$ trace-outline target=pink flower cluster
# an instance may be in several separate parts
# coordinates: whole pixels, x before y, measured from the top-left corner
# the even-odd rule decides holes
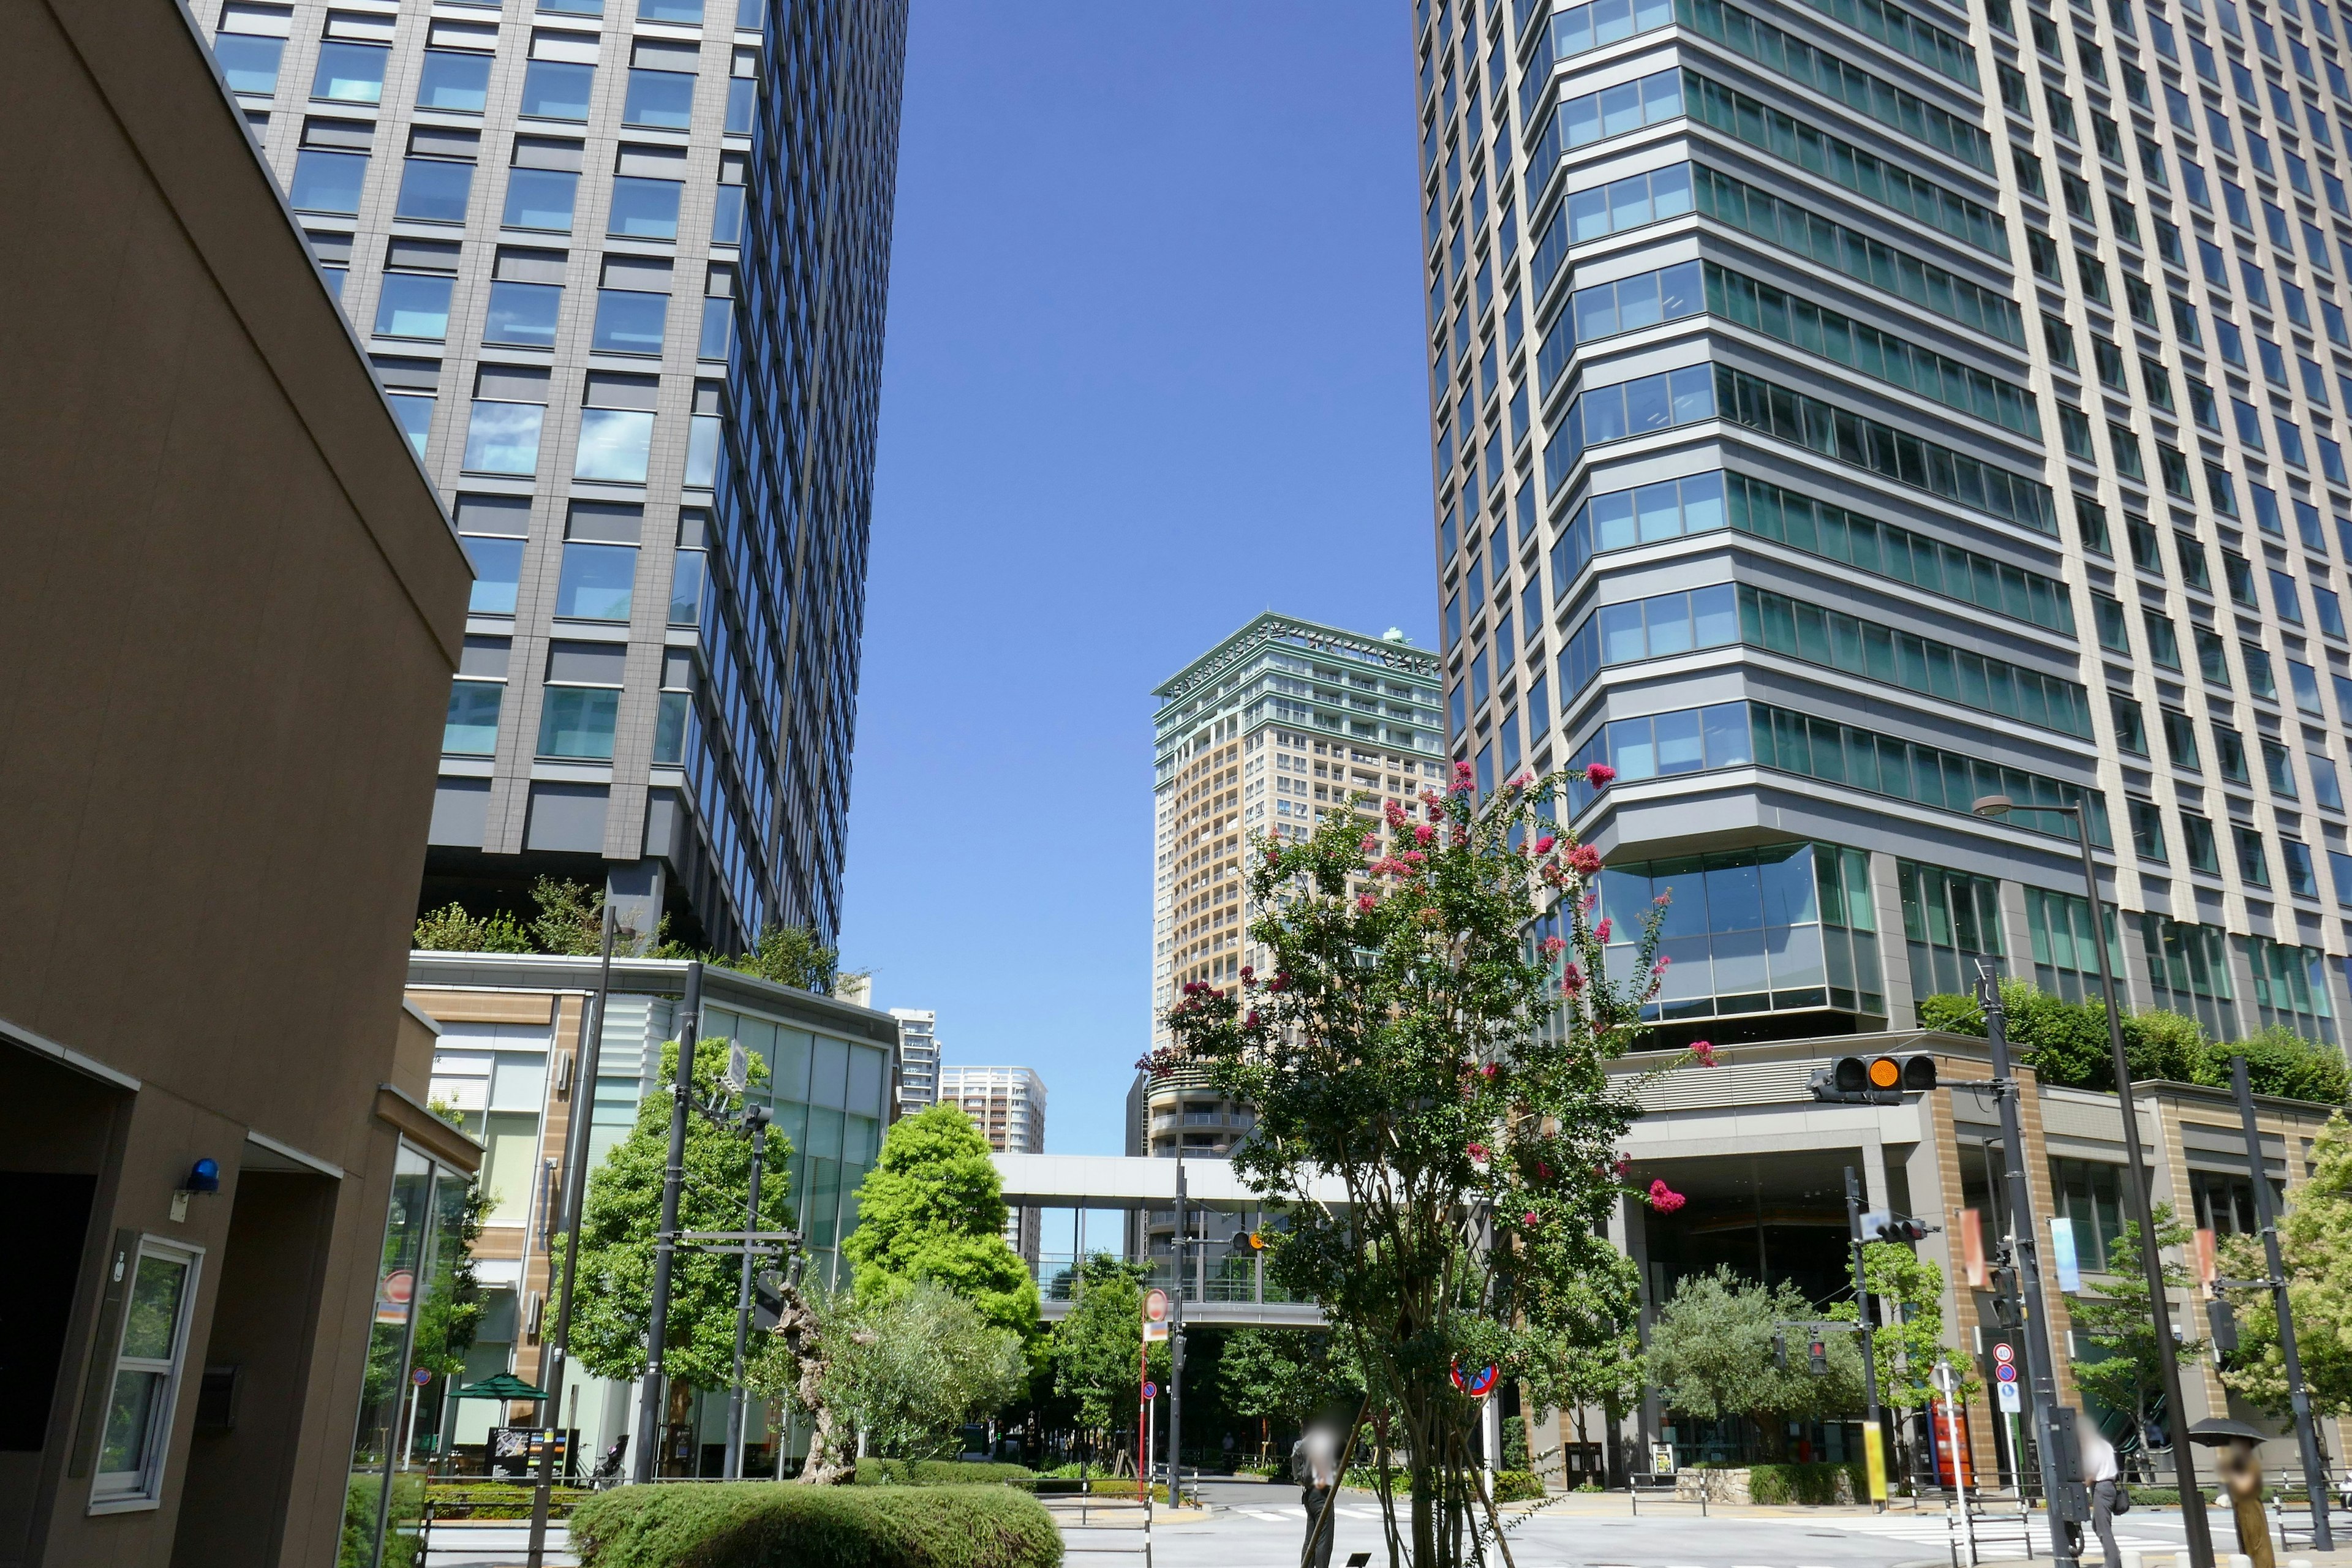
[[[1558,957],[1566,948],[1567,944],[1564,939],[1555,935],[1545,938],[1539,945],[1543,955],[1547,958]]]
[[[1688,1051],[1698,1066],[1711,1068],[1717,1065],[1717,1057],[1715,1048],[1710,1042],[1701,1040],[1693,1043]]]
[[[1569,862],[1570,868],[1580,875],[1588,878],[1598,873],[1601,868],[1602,863],[1601,854],[1591,845],[1580,844],[1570,852]]]
[[[1596,763],[1588,766],[1585,772],[1587,783],[1595,789],[1604,788],[1617,777],[1616,770],[1607,763]]]
[[[1662,1179],[1654,1179],[1648,1189],[1647,1201],[1654,1211],[1663,1215],[1675,1213],[1686,1204],[1686,1197],[1668,1188]]]
[[[1454,765],[1454,775],[1451,790],[1456,794],[1470,794],[1475,788],[1475,773],[1472,764],[1465,761],[1457,761]]]

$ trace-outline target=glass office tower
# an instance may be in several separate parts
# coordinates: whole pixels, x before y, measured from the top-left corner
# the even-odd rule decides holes
[[[414,448],[456,520],[478,574],[461,669],[451,696],[423,903],[518,908],[538,875],[604,883],[639,930],[732,949],[774,923],[836,930],[855,707],[906,11],[904,0],[517,0],[395,5],[378,0],[204,0],[198,8],[220,67]]]
[[[2277,1024],[2332,1043],[2343,1008],[2352,867],[2341,781],[2352,700],[2342,576],[2352,555],[2352,485],[2343,458],[2351,395],[2348,21],[2317,0],[1422,0],[1415,12],[1438,559],[1451,751],[1457,759],[1616,768],[1612,788],[1575,790],[1563,807],[1612,864],[1602,899],[1629,910],[1672,887],[1665,1037],[1760,1038],[1910,1026],[1919,997],[1963,986],[1979,956],[2070,996],[2095,989],[2096,949],[2068,816],[2038,807],[2082,805],[2116,921],[2104,935],[2132,1005],[2189,1012],[2223,1038]],[[1971,801],[2000,792],[2021,808],[2002,822],[1971,816]]]

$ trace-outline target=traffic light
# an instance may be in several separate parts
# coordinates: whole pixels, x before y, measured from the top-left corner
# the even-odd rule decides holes
[[[773,1331],[779,1324],[784,1308],[783,1278],[777,1270],[762,1270],[755,1275],[752,1305],[753,1324],[761,1332]]]
[[[1906,1056],[1840,1057],[1828,1068],[1814,1072],[1811,1086],[1817,1099],[1835,1102],[1864,1103],[1898,1103],[1904,1094],[1930,1092],[1937,1087],[1937,1067],[1933,1055],[1921,1054]]]
[[[1231,1251],[1236,1257],[1249,1257],[1263,1253],[1268,1247],[1268,1238],[1265,1233],[1256,1231],[1236,1233],[1231,1239]]]
[[[1929,1227],[1916,1220],[1901,1216],[1889,1216],[1877,1224],[1874,1239],[1885,1242],[1916,1242],[1923,1239],[1929,1232]]]
[[[2226,1299],[2217,1296],[2207,1303],[2212,1349],[2218,1354],[2226,1354],[2236,1352],[2240,1345],[2238,1327],[2232,1304]]]
[[[1809,1347],[1809,1372],[1815,1376],[1825,1376],[1829,1371],[1825,1342],[1821,1337],[1813,1337]]]
[[[1776,1331],[1774,1337],[1774,1356],[1776,1370],[1785,1373],[1789,1370],[1789,1363],[1786,1339],[1783,1333]]]

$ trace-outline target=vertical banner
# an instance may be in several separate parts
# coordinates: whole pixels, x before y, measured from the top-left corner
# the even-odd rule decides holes
[[[1981,1218],[1979,1209],[1968,1208],[1960,1211],[1958,1228],[1962,1268],[1966,1282],[1972,1290],[1987,1289],[1989,1277],[1984,1249]]]
[[[2205,1294],[2210,1295],[2217,1274],[2216,1253],[2216,1232],[2210,1228],[2200,1228],[2194,1234],[2194,1249],[2197,1269],[2197,1280]]]
[[[1887,1500],[1888,1496],[1886,1468],[1882,1426],[1866,1422],[1863,1428],[1868,1500],[1875,1502]]]
[[[2080,1294],[2081,1283],[2074,1228],[2070,1220],[2063,1216],[2052,1216],[2049,1221],[2053,1268],[2062,1292],[2070,1295]]]

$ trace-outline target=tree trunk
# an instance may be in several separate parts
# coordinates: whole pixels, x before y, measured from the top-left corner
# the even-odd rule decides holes
[[[776,1331],[782,1337],[796,1368],[795,1397],[812,1415],[812,1437],[800,1481],[811,1485],[836,1485],[850,1482],[855,1473],[847,1435],[838,1429],[835,1413],[824,1394],[828,1359],[819,1320],[796,1286],[788,1288]]]

